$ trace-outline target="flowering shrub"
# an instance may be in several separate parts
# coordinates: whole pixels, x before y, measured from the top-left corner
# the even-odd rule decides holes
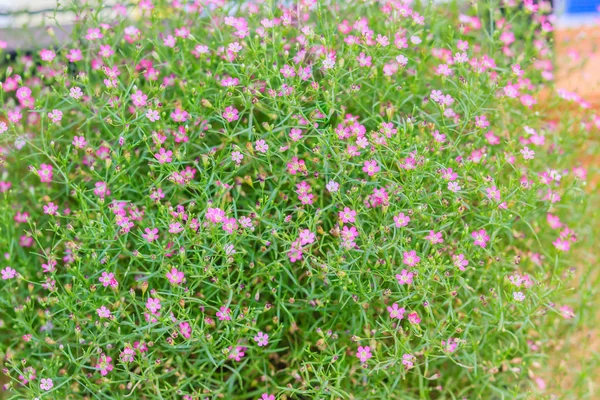
[[[302,0],[296,3],[143,0],[134,6],[115,5],[112,16],[88,5],[69,5],[78,17],[70,42],[15,57],[7,67],[0,93],[6,118],[0,122],[2,165],[0,332],[5,388],[16,398],[265,399],[525,398],[535,387],[535,366],[546,358],[548,340],[577,317],[569,286],[580,225],[585,203],[586,170],[578,163],[575,151],[600,118],[565,114],[550,122],[540,109],[588,104],[570,92],[552,90],[552,27],[548,3],[413,4],[409,1],[333,2]]]

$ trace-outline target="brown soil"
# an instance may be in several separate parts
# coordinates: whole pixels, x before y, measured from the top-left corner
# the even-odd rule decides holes
[[[582,302],[593,303],[589,315],[580,315],[574,324],[572,331],[557,339],[546,364],[539,367],[535,374],[545,380],[546,388],[533,398],[544,399],[600,399],[600,299],[593,290],[600,285],[600,275],[593,267],[591,274],[584,274],[583,271],[596,264],[600,253],[594,249],[587,253],[578,255],[579,266],[576,278],[572,283]],[[592,27],[557,31],[555,36],[557,60],[556,87],[577,93],[591,104],[591,109],[585,112],[600,115],[600,27]],[[589,143],[581,153],[581,161],[588,169],[589,185],[588,192],[597,195],[600,185],[600,154],[597,147],[600,142],[600,133],[597,129]],[[552,110],[549,112],[582,112],[578,105],[566,110]],[[598,234],[598,226],[594,229],[593,224],[599,225],[598,221],[591,220],[592,232]],[[593,234],[589,240],[596,239]]]

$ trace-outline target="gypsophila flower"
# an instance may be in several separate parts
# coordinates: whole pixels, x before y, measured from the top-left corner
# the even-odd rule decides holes
[[[410,217],[407,216],[403,213],[399,213],[399,214],[393,217],[394,222],[396,227],[399,228],[407,226],[410,221]]]
[[[408,285],[413,283],[413,279],[414,273],[410,272],[405,269],[403,269],[400,274],[398,274],[395,276],[397,280],[400,285]]]
[[[482,230],[472,232],[471,236],[472,236],[474,240],[474,244],[483,248],[485,248],[490,238],[487,234],[487,233],[484,229],[480,229]]]
[[[83,95],[83,93],[80,87],[74,87],[70,89],[70,97],[71,97],[77,100],[78,99],[80,99]]]
[[[525,147],[520,151],[523,156],[524,159],[526,160],[530,160],[534,158],[535,152],[527,147]]]
[[[575,79],[593,51],[565,43],[548,1],[461,2],[457,7],[435,1],[164,1],[142,0],[129,3],[74,2],[66,7],[73,16],[68,30],[36,29],[31,50],[18,41],[0,39],[3,72],[0,84],[0,209],[3,249],[0,270],[0,347],[10,398],[129,398],[199,399],[354,398],[358,399],[542,397],[550,392],[538,364],[564,355],[572,329],[588,325],[595,306],[593,261],[597,194],[592,141],[600,129],[600,113],[585,93],[564,90],[564,62],[570,60],[569,75]],[[586,382],[564,376],[572,384],[550,391],[558,397],[577,398]],[[549,343],[565,343],[562,353]]]
[[[51,122],[57,123],[61,121],[62,119],[63,114],[62,111],[55,109],[48,113],[48,117],[53,121]]]
[[[514,292],[513,295],[514,300],[519,301],[517,302],[522,302],[525,298],[524,294],[523,293],[519,291],[520,292]]]
[[[410,250],[412,251],[404,252],[403,255],[403,263],[408,266],[413,267],[419,263],[420,262],[420,258],[417,254],[415,250]]]
[[[231,310],[225,306],[222,306],[218,312],[216,314],[219,319],[219,320],[223,321],[223,320],[227,321],[231,320]]]
[[[86,139],[82,136],[74,136],[72,143],[74,147],[81,149],[83,149],[87,144],[87,143]]]
[[[366,362],[368,359],[372,358],[373,354],[372,356],[371,350],[369,346],[364,346],[366,347],[359,346],[356,355],[362,363]]]
[[[327,190],[332,193],[337,192],[339,189],[339,185],[338,183],[334,181],[329,181],[327,185]]]
[[[268,343],[269,337],[268,335],[264,333],[259,331],[258,333],[253,339],[257,344],[259,347],[266,346]]]
[[[411,324],[416,325],[420,324],[421,320],[417,312],[412,312],[410,313],[409,313],[407,318],[408,320]]]
[[[160,116],[158,112],[158,111],[150,109],[146,112],[146,118],[152,122],[156,122],[156,121],[160,120]]]
[[[416,362],[416,358],[413,355],[409,354],[404,354],[402,357],[402,363],[405,367],[406,369],[410,369],[414,367],[414,363]]]
[[[168,272],[167,272],[166,276],[170,283],[174,285],[178,285],[182,283],[184,281],[185,277],[184,273],[180,271],[176,270],[178,269],[174,267]]]
[[[403,308],[399,308],[398,304],[396,303],[395,303],[391,306],[387,306],[387,310],[391,319],[396,319],[400,320],[404,318],[405,309]]]
[[[239,111],[231,106],[228,106],[223,113],[223,118],[225,118],[228,122],[232,122],[239,119]]]
[[[108,318],[112,315],[109,309],[108,309],[104,306],[103,306],[96,310],[99,317],[102,318]]]
[[[101,376],[105,376],[114,369],[114,367],[111,362],[112,362],[112,358],[104,354],[101,354],[99,358],[98,362],[95,366],[98,371],[99,369]]]
[[[42,378],[40,382],[40,388],[45,391],[49,391],[53,388],[54,384],[52,379],[48,378]]]
[[[3,280],[7,280],[15,278],[16,274],[16,270],[10,267],[6,267],[0,271],[1,275]]]

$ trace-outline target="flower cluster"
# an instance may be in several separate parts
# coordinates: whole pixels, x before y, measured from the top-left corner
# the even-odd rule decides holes
[[[457,8],[435,3],[406,1],[334,2],[303,0],[292,2],[201,0],[192,2],[144,0],[128,5],[116,4],[107,15],[86,2],[67,6],[77,18],[70,41],[9,60],[0,88],[0,181],[3,258],[0,267],[0,344],[7,389],[20,398],[274,399],[345,398],[519,398],[528,393],[558,326],[570,326],[581,312],[565,282],[571,278],[577,249],[586,245],[586,168],[570,155],[600,122],[587,112],[550,121],[539,112],[541,93],[546,107],[587,106],[583,100],[565,91],[552,92],[552,22],[546,2],[501,1],[502,8],[483,1]]]

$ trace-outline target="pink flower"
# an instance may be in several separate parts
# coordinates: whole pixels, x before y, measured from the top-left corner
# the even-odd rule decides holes
[[[229,353],[228,358],[231,359],[235,360],[237,362],[241,361],[242,357],[244,357],[246,348],[240,346],[234,347],[236,348],[229,347],[230,352]]]
[[[339,189],[339,185],[337,182],[333,181],[329,181],[326,186],[326,188],[330,193],[334,193],[338,191]]]
[[[222,320],[230,321],[231,319],[231,310],[225,306],[222,306],[218,312],[216,314],[219,319],[219,320],[224,321]]]
[[[144,94],[141,90],[137,90],[131,97],[134,106],[138,107],[142,107],[146,105],[147,103],[148,96]]]
[[[290,78],[295,76],[295,73],[294,68],[289,65],[285,64],[283,68],[280,69],[280,73],[285,77],[283,78]]]
[[[269,336],[266,334],[260,331],[258,333],[253,339],[257,344],[260,347],[266,346],[268,344]]]
[[[98,53],[99,56],[103,58],[107,58],[113,55],[114,53],[114,51],[110,45],[100,45],[100,50]]]
[[[393,217],[394,222],[396,227],[399,228],[407,226],[410,221],[410,217],[407,216],[403,213],[399,213],[399,214]]]
[[[370,56],[366,56],[365,53],[361,52],[357,58],[357,62],[358,61],[360,66],[363,67],[370,67],[372,64],[372,57]]]
[[[490,238],[487,234],[487,233],[484,229],[480,229],[482,230],[472,232],[472,234],[471,234],[474,239],[474,244],[483,248],[485,248]]]
[[[230,234],[231,234],[239,228],[236,218],[224,218],[222,226],[223,230]]]
[[[414,362],[415,364],[416,359],[413,355],[409,354],[404,354],[402,357],[402,364],[407,368],[405,369],[410,369],[414,367]]]
[[[102,376],[106,376],[109,372],[113,370],[114,366],[111,364],[112,358],[104,354],[101,354],[99,358],[98,362],[96,365],[96,370],[97,368],[100,372]]]
[[[232,161],[234,161],[239,166],[244,157],[242,153],[238,151],[234,151],[231,155]]]
[[[316,235],[308,229],[305,229],[300,231],[299,236],[300,244],[302,245],[306,245],[314,243]]]
[[[407,285],[412,284],[414,275],[412,272],[408,272],[406,269],[402,269],[401,274],[398,274],[395,276],[398,281],[399,285]]]
[[[496,186],[492,186],[491,188],[486,188],[487,196],[490,200],[500,201],[500,193]]]
[[[237,53],[241,51],[242,50],[242,46],[237,42],[234,42],[228,45],[228,51],[230,51],[232,53]]]
[[[534,158],[535,154],[535,152],[527,147],[525,147],[520,151],[523,156],[524,159],[526,160],[530,160]]]
[[[103,199],[111,194],[111,192],[108,188],[106,183],[104,182],[97,182],[95,185],[94,194],[100,198]]]
[[[224,221],[226,217],[224,211],[219,208],[214,208],[208,207],[205,216],[210,222],[216,224],[220,223]]]
[[[432,230],[430,230],[429,235],[425,237],[428,240],[433,244],[443,243],[442,233],[441,232],[437,232],[437,233]]]
[[[559,237],[553,242],[552,243],[557,250],[565,252],[570,250],[570,241]]]
[[[571,319],[575,318],[575,314],[572,308],[566,305],[562,306],[559,309],[563,318],[567,319]]]
[[[96,310],[99,317],[102,318],[108,318],[112,315],[110,310],[108,309],[104,306],[102,306],[102,307]]]
[[[160,116],[158,111],[150,109],[145,114],[147,118],[148,119],[152,122],[156,122],[156,121],[160,120]]]
[[[172,161],[172,156],[173,152],[171,150],[165,151],[165,149],[164,148],[160,148],[158,153],[154,154],[155,158],[157,159],[160,164],[168,163]]]
[[[40,387],[42,390],[47,391],[51,390],[54,385],[52,379],[48,378],[42,378],[41,380]]]
[[[80,87],[71,87],[69,96],[77,100],[81,98],[83,95],[83,93]]]
[[[287,254],[289,259],[290,259],[290,262],[295,262],[301,260],[303,257],[303,253],[301,241],[297,240],[293,242],[292,241],[291,247]]]
[[[255,142],[255,147],[256,151],[257,151],[264,154],[268,151],[269,147],[267,143],[264,140],[260,139]]]
[[[55,109],[53,110],[47,114],[50,119],[53,121],[51,122],[57,123],[61,121],[62,119],[63,114],[62,111]]]
[[[53,202],[49,202],[48,204],[43,206],[44,213],[48,215],[54,215],[58,209],[58,208]]]
[[[153,314],[155,315],[159,315],[158,312],[162,307],[160,303],[160,299],[154,298],[149,297],[146,304],[146,308]]]
[[[264,393],[258,400],[276,400],[274,395],[271,395],[267,393]]]
[[[464,254],[461,254],[453,256],[454,265],[462,271],[464,271],[469,262],[465,257]]]
[[[382,47],[386,47],[389,45],[389,41],[388,37],[378,34],[376,38],[376,40]]]
[[[559,217],[549,213],[547,215],[547,221],[551,228],[554,229],[558,229],[562,227],[563,225],[561,222]]]
[[[163,39],[163,42],[166,47],[174,48],[172,47],[174,47],[176,43],[176,39],[171,35],[169,35]]]
[[[183,227],[180,222],[177,222],[169,224],[169,233],[177,234],[178,233],[182,232],[184,228]]]
[[[454,338],[450,338],[446,341],[442,340],[442,347],[443,351],[450,353],[454,353],[456,350],[458,346],[458,340]]]
[[[191,337],[192,329],[189,323],[187,322],[182,322],[179,324],[179,328],[180,332],[184,338],[188,339]]]
[[[396,319],[400,320],[404,318],[405,309],[403,308],[399,308],[398,304],[397,303],[393,303],[393,305],[387,307],[387,311],[389,312],[389,317],[392,319]]]
[[[188,112],[179,108],[176,108],[174,112],[171,113],[171,118],[176,122],[184,122],[188,120],[189,114]]]
[[[80,149],[84,148],[87,144],[87,143],[86,139],[82,136],[74,136],[74,138],[72,142],[73,146]]]
[[[514,300],[519,301],[517,302],[522,302],[525,298],[525,296],[522,292],[518,291],[516,292],[514,292],[513,295]]]
[[[411,250],[411,251],[403,253],[403,263],[408,266],[413,267],[419,263],[420,262],[420,258],[417,254],[415,250]]]
[[[90,41],[100,39],[104,38],[103,37],[103,35],[100,29],[98,28],[89,28],[85,37],[86,39]]]
[[[51,182],[53,175],[53,167],[50,165],[45,164],[41,164],[38,173],[41,182]]]
[[[184,273],[180,271],[178,271],[174,266],[170,271],[166,273],[166,276],[170,283],[174,285],[178,285],[182,283],[184,281],[185,277]]]
[[[408,321],[412,324],[419,324],[421,321],[421,319],[417,313],[418,312],[412,312],[408,314]]]
[[[103,272],[99,280],[103,285],[105,287],[111,286],[112,287],[117,287],[118,283],[114,277],[114,274],[112,273]]]
[[[228,106],[223,113],[223,118],[224,118],[229,122],[231,122],[239,119],[239,111],[231,106]]]
[[[339,212],[339,217],[342,221],[344,223],[354,223],[357,213],[356,211],[349,208],[350,207],[345,207],[344,210]]]
[[[152,242],[158,239],[159,237],[158,232],[159,232],[158,228],[145,228],[145,234],[141,234],[143,235],[141,236],[149,242]]]
[[[135,351],[131,346],[130,344],[126,344],[123,350],[120,354],[120,360],[125,363],[133,362],[134,360],[135,355]]]
[[[291,140],[294,142],[300,141],[303,137],[302,132],[302,130],[297,128],[292,128],[289,135]]]
[[[372,355],[371,350],[369,346],[364,346],[366,347],[359,346],[356,355],[362,363],[366,362],[368,359],[372,358]]]
[[[82,53],[83,52],[79,49],[70,49],[68,54],[66,56],[67,59],[72,63],[79,61],[83,58]]]
[[[155,189],[151,192],[150,197],[153,201],[158,201],[166,196],[164,194],[162,190],[163,189],[157,188],[159,189]]]
[[[13,279],[16,275],[16,270],[15,270],[10,267],[5,267],[4,269],[0,271],[2,277],[2,281],[3,280]]]
[[[51,62],[56,56],[56,55],[53,51],[46,49],[44,49],[40,51],[40,58],[44,61]]]
[[[365,161],[362,170],[368,174],[369,176],[373,176],[376,173],[380,171],[380,168],[376,160],[372,160],[368,161]]]
[[[294,156],[291,161],[287,164],[287,169],[290,174],[294,175],[298,173],[298,172],[302,172],[307,170],[304,160],[298,159],[298,158]]]
[[[476,120],[475,125],[479,128],[484,128],[489,127],[490,124],[486,116],[482,115],[484,116],[476,116],[475,118]]]

